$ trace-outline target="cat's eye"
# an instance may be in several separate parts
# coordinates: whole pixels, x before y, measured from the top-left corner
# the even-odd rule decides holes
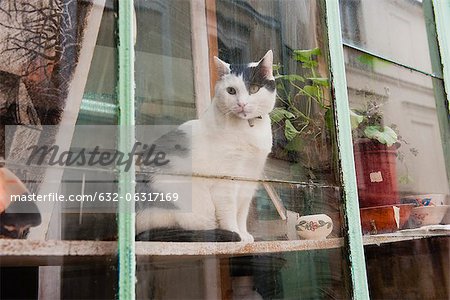
[[[258,92],[260,88],[260,86],[253,84],[251,86],[250,84],[249,90],[250,94],[253,94]]]
[[[236,93],[236,92],[235,88],[231,87],[229,87],[226,89],[229,94],[231,95],[235,95]]]

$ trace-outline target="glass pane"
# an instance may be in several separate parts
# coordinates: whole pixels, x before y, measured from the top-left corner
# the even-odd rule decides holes
[[[344,42],[369,51],[398,62],[425,72],[432,73],[431,62],[429,53],[427,31],[426,26],[430,21],[432,13],[427,8],[426,1],[414,0],[381,0],[377,1],[365,0],[340,0],[340,6],[342,30]],[[361,56],[360,61],[366,58]]]
[[[442,96],[443,84],[441,80],[382,61],[367,54],[345,47],[345,53],[349,99],[352,116],[355,162],[358,185],[362,227],[368,244],[377,244],[377,235],[381,234],[386,244],[366,246],[366,252],[369,284],[371,296],[375,298],[394,298],[401,295],[402,298],[448,298],[449,283],[442,274],[448,274],[448,236],[443,225],[449,223],[449,188],[441,136],[441,130],[446,129],[439,127],[436,106],[437,101],[445,101]],[[369,59],[370,65],[355,63],[361,55]],[[420,283],[426,279],[434,283],[425,289]],[[436,264],[426,266],[421,262],[432,259]],[[429,238],[421,241],[407,241],[413,238]],[[418,284],[405,284],[413,280]]]
[[[135,1],[137,26],[137,36],[135,48],[136,61],[135,65],[136,79],[136,124],[147,125],[166,125],[179,124],[196,116],[194,95],[192,50],[191,41],[190,1],[182,1],[172,0],[170,1]]]
[[[155,298],[162,299],[225,299],[233,297],[233,299],[298,299],[299,295],[304,299],[349,299],[349,295],[343,288],[343,278],[342,269],[345,268],[342,249],[330,249],[310,251],[271,253],[260,255],[227,257],[197,257],[183,260],[173,259],[153,259],[148,258],[141,260],[137,268],[137,299],[144,299]]]
[[[391,192],[386,190],[386,195],[394,195],[389,200],[399,200],[408,196],[422,194],[443,194],[438,204],[442,204],[449,189],[441,137],[436,108],[436,102],[443,99],[435,99],[433,87],[442,88],[443,81],[372,58],[373,69],[369,70],[352,62],[353,58],[368,54],[346,48],[347,77],[350,106],[355,114],[352,118],[355,122],[354,139],[357,144],[371,142],[375,145],[354,146],[356,153],[361,153],[361,162],[358,162],[359,157],[355,156],[357,166],[364,168],[368,167],[369,163],[362,152],[366,149],[374,151],[377,144],[384,144],[392,147],[387,150],[392,151],[392,159],[386,159],[390,164],[394,164],[393,170],[395,175],[383,175],[383,167],[380,167],[381,175],[371,174],[367,178],[375,183],[380,180],[385,183],[384,177],[392,177],[392,184],[388,184],[395,189]],[[361,188],[365,187],[370,194],[370,182],[361,182]],[[384,126],[384,131],[380,130],[380,126]]]
[[[348,264],[343,247],[343,225],[341,221],[342,193],[339,178],[328,68],[328,52],[322,2],[305,0],[291,1],[180,1],[141,1],[135,0],[137,26],[136,49],[136,114],[138,142],[164,157],[165,163],[159,166],[137,161],[137,190],[139,199],[136,209],[137,297],[170,299],[261,298],[291,299],[302,293],[306,299],[336,297],[349,298]]]
[[[117,12],[114,1],[67,1],[63,0],[31,1],[14,0],[0,2],[0,136],[1,142],[0,197],[1,249],[2,257],[0,299],[58,299],[62,298],[91,299],[113,299],[117,292],[117,242],[116,210],[113,204],[91,199],[95,193],[117,193],[117,181],[113,163],[100,166],[89,161],[89,153],[96,149],[100,152],[112,152],[115,148],[117,116],[115,92],[117,67],[116,63],[115,26]],[[4,200],[15,197],[5,205]],[[104,279],[108,282],[99,285]]]
[[[319,6],[313,1],[283,1],[243,2],[240,6],[231,1],[217,1],[217,36],[219,57],[225,61],[237,64],[259,60],[268,49],[273,49],[277,92],[276,107],[271,114],[273,137],[273,148],[266,165],[265,176],[270,179],[301,182],[309,181],[336,185],[336,163],[333,159],[334,152],[333,137],[333,115],[328,80],[327,47],[322,29],[315,28],[320,24]],[[250,13],[244,11],[253,9],[257,12]],[[311,34],[301,34],[307,31]]]

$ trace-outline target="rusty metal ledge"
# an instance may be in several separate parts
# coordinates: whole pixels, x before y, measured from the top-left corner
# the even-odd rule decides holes
[[[439,237],[450,237],[450,234],[447,232],[441,232],[437,233],[397,233],[387,234],[371,235],[363,236],[363,245],[379,245],[389,243],[401,242],[428,238]]]
[[[323,240],[303,240],[281,241],[265,241],[250,243],[233,242],[213,243],[172,243],[168,242],[164,243],[154,242],[136,242],[136,257],[145,256],[230,256],[256,254],[299,251],[337,248],[342,247],[344,243],[342,238],[330,238]]]
[[[111,241],[62,241],[50,240],[46,241],[28,240],[0,239],[0,266],[34,266],[80,264],[88,264],[93,261],[109,264],[114,264],[117,258],[117,242]],[[140,242],[136,242],[136,258],[140,261],[155,258],[179,259],[196,258],[207,256],[217,256],[221,257],[245,255],[329,249],[334,249],[342,247],[344,243],[342,238],[330,238],[325,240],[264,241],[251,243],[230,242],[220,243]],[[363,245],[378,245],[420,239],[436,237],[450,237],[448,232],[426,234],[398,233],[363,236]]]
[[[115,260],[117,252],[117,242],[101,241],[65,241],[49,240],[45,241],[31,240],[0,239],[0,266],[35,266],[73,264],[86,264],[92,261],[102,261],[106,262]]]

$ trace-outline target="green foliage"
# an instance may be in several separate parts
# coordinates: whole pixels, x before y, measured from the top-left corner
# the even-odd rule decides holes
[[[287,159],[296,163],[291,166],[291,171],[296,174],[303,174],[307,172],[310,179],[316,179],[311,169],[325,169],[331,167],[330,156],[330,143],[328,133],[334,126],[334,120],[330,102],[326,99],[324,94],[329,86],[329,79],[321,76],[317,69],[319,64],[318,59],[322,52],[319,48],[304,50],[293,50],[292,58],[301,68],[299,74],[282,74],[282,66],[276,64],[273,68],[275,76],[277,91],[277,106],[270,114],[275,132],[281,131],[284,140],[278,153],[283,159]]]
[[[381,143],[390,146],[397,142],[397,135],[393,129],[387,126],[383,126],[383,127],[376,125],[378,126],[367,126],[364,131],[365,135],[370,139],[375,139]]]
[[[271,113],[271,118],[272,122],[278,122],[284,119],[290,119],[295,118],[295,115],[292,113],[283,108],[277,107]]]
[[[376,101],[369,101],[365,109],[359,110],[350,110],[350,116],[354,139],[366,138],[378,141],[379,143],[391,146],[399,142],[399,137],[397,133],[394,129],[396,125],[387,126],[383,124],[383,115],[381,111],[381,104]]]
[[[320,86],[328,87],[329,86],[329,82],[327,78],[314,78],[312,77],[307,79],[311,80],[314,83]]]
[[[288,141],[291,141],[301,132],[297,130],[291,122],[290,120],[286,119],[285,122],[285,136]]]
[[[398,148],[403,144],[408,145],[408,144],[399,133],[396,125],[392,124],[389,126],[384,125],[383,120],[383,114],[381,110],[382,104],[374,100],[369,100],[364,109],[354,110],[350,110],[350,117],[352,128],[353,138],[356,140],[363,138],[374,140],[389,147],[394,145]],[[396,153],[398,159],[404,166],[406,173],[398,178],[399,183],[404,184],[412,182],[413,180],[409,175],[408,167],[404,161],[405,156],[403,152],[398,149]],[[416,148],[409,147],[409,150],[413,156],[417,156],[418,152]]]
[[[290,81],[296,81],[305,82],[305,78],[301,76],[296,74],[292,74],[282,75],[279,74],[275,76],[275,79],[282,79]]]
[[[293,50],[293,59],[300,63],[302,67],[305,71],[306,77],[298,74],[280,74],[281,66],[276,64],[274,68],[278,97],[283,106],[275,108],[270,115],[272,122],[280,124],[284,129],[285,138],[290,142],[300,135],[310,130],[313,124],[311,113],[311,107],[314,102],[323,110],[323,116],[327,115],[329,117],[333,115],[327,113],[331,108],[329,104],[324,101],[323,89],[329,86],[329,78],[318,77],[316,69],[318,65],[317,58],[321,53],[319,48],[304,50]],[[307,108],[305,112],[298,108],[302,103]]]

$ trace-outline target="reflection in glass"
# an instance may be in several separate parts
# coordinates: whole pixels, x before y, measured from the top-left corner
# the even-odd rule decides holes
[[[135,2],[137,26],[137,38],[135,48],[136,61],[135,65],[136,91],[136,124],[145,125],[178,125],[188,120],[195,118],[196,114],[194,99],[193,67],[191,37],[190,2],[177,0],[163,1],[143,1],[139,0]],[[200,66],[204,69],[209,66]]]
[[[140,299],[240,299],[298,299],[299,295],[304,299],[346,299],[350,297],[343,288],[344,278],[341,270],[344,268],[342,257],[343,253],[342,249],[330,249],[308,251],[275,253],[247,256],[227,257],[194,257],[182,260],[176,259],[145,258],[141,260],[137,268],[137,278],[136,297]]]
[[[43,143],[48,146],[59,145],[65,150],[76,151],[78,141],[72,140],[75,123],[82,124],[116,124],[115,92],[116,78],[114,23],[116,12],[113,1],[67,1],[63,0],[31,1],[0,1],[0,157],[5,157],[8,164],[8,155],[26,162],[27,147]],[[81,203],[53,201],[36,201],[42,217],[40,226],[31,229],[28,239],[39,240],[38,242],[1,240],[6,243],[12,242],[14,254],[5,261],[2,256],[0,299],[31,299],[90,298],[113,299],[117,291],[117,273],[115,251],[100,253],[105,244],[100,242],[95,249],[83,248],[87,242],[80,243],[83,250],[87,250],[88,256],[79,256],[78,251],[72,251],[74,243],[62,239],[112,240],[116,238],[115,213],[84,213]],[[115,174],[111,171],[95,173],[100,170],[65,169],[56,165],[32,167],[22,164],[13,165],[12,171],[18,174],[31,192],[37,196],[47,197],[51,194],[92,194],[99,190],[115,191]],[[5,154],[4,125],[23,124],[29,129],[38,128],[35,133],[24,137],[20,129],[11,137],[14,142],[6,145],[10,151]],[[20,257],[28,246],[31,253],[25,261]],[[110,183],[103,185],[95,181],[101,176]],[[17,217],[20,222],[27,217],[19,212]],[[50,131],[45,132],[44,125],[54,125]],[[99,132],[91,131],[90,136],[94,137]],[[0,221],[7,219],[1,212]],[[107,244],[114,249],[115,243],[111,242]],[[12,267],[4,267],[5,262]],[[115,136],[108,136],[111,141]]]
[[[137,22],[136,63],[137,123],[144,125],[176,125],[199,117],[204,121],[203,108],[209,106],[214,84],[218,78],[213,56],[232,64],[256,62],[272,49],[277,90],[276,110],[266,117],[268,133],[272,122],[273,145],[268,140],[263,149],[273,148],[262,176],[244,176],[258,166],[247,163],[241,170],[239,166],[246,153],[240,154],[226,162],[234,167],[231,175],[223,173],[231,166],[220,166],[211,174],[195,174],[194,180],[213,190],[225,182],[229,187],[225,199],[253,198],[246,224],[251,237],[268,245],[265,251],[258,250],[259,243],[249,243],[242,249],[235,243],[213,243],[219,241],[235,241],[236,233],[222,228],[211,230],[190,228],[166,211],[168,218],[149,214],[137,212],[137,245],[152,254],[138,256],[136,297],[181,299],[190,298],[294,298],[301,292],[307,298],[323,298],[333,294],[345,299],[349,290],[344,272],[346,263],[342,251],[341,195],[336,168],[332,100],[330,95],[326,40],[322,23],[324,10],[319,1],[218,1],[135,1]],[[321,226],[330,226],[327,222],[312,222],[296,229],[299,215],[327,214],[333,222],[333,229],[328,238],[311,244],[300,240],[296,230],[315,230]],[[210,139],[208,144],[192,147],[192,152],[198,148],[211,150],[201,157],[227,157],[226,149],[215,149],[214,145],[229,137],[224,134]],[[214,209],[215,226],[220,228],[222,208],[210,201],[201,210]],[[173,149],[183,149],[184,136],[176,135],[170,141]],[[150,244],[145,241],[197,242],[180,249],[177,244],[163,243]],[[253,196],[234,187],[258,186]],[[152,220],[162,220],[160,226],[145,230],[143,223],[153,224]],[[241,135],[232,133],[236,145],[241,145]],[[214,198],[210,190],[197,197]],[[256,157],[263,147],[252,145]],[[235,86],[230,86],[226,93],[236,95]],[[174,219],[178,221],[178,226],[164,227]],[[251,121],[242,131],[252,130]],[[142,168],[137,174],[137,179],[146,172]],[[278,253],[291,247],[292,252]],[[209,48],[209,53],[202,52],[205,46]],[[242,135],[246,139],[252,140],[253,136]],[[222,253],[222,257],[214,256],[215,252]],[[256,92],[263,86],[252,87]],[[193,162],[191,167],[202,169]],[[217,126],[212,120],[211,127]],[[164,258],[157,257],[163,252]]]
[[[445,166],[439,125],[436,112],[436,101],[433,89],[433,80],[438,87],[442,85],[441,80],[428,77],[419,73],[410,71],[354,50],[346,48],[345,54],[347,59],[347,77],[350,106],[352,110],[364,116],[381,118],[382,123],[395,131],[393,143],[398,143],[396,165],[398,189],[402,196],[431,193],[448,194],[449,190]],[[349,56],[365,57],[372,67],[372,71],[368,71],[351,62]],[[376,109],[379,113],[370,115],[368,108]]]
[[[116,148],[116,129],[117,121],[116,94],[117,63],[115,37],[115,8],[112,1],[107,1],[103,13],[84,92],[76,125],[71,141],[71,150],[75,158],[82,150],[86,155],[87,160],[91,159],[89,153],[99,146],[99,152],[111,151]],[[117,236],[117,229],[115,216],[116,208],[116,203],[101,203],[102,207],[99,210],[100,201],[90,202],[73,201],[63,203],[61,208],[63,228],[60,238],[68,240],[115,240]],[[66,169],[63,176],[59,192],[67,197],[71,195],[81,195],[92,196],[96,193],[117,193],[117,179],[113,163],[103,167],[89,165],[78,160],[78,164]]]
[[[370,297],[384,299],[403,298],[423,298],[446,299],[449,295],[449,283],[444,274],[448,274],[449,259],[448,252],[448,233],[444,231],[428,231],[425,226],[438,227],[448,223],[450,219],[445,215],[448,208],[449,188],[441,136],[436,107],[436,103],[445,100],[440,96],[443,89],[443,81],[376,58],[368,54],[346,47],[345,52],[349,101],[352,115],[355,161],[362,223],[364,234],[392,233],[383,237],[388,240],[392,238],[392,243],[365,246],[365,251]],[[420,240],[407,241],[405,236],[414,236]],[[424,238],[424,231],[430,234]]]
[[[327,48],[323,40],[323,31],[320,25],[319,5],[312,1],[281,1],[243,2],[237,5],[232,1],[221,1],[216,1],[217,9],[217,36],[219,57],[235,63],[242,63],[254,60],[268,49],[273,49],[277,89],[278,94],[276,108],[272,113],[274,146],[266,167],[266,177],[273,179],[299,181],[311,180],[317,182],[336,183],[333,158],[333,124],[331,103],[329,94],[326,55]]]
[[[427,23],[430,22],[432,14],[428,1],[406,0],[381,0],[377,1],[365,0],[339,0],[340,6],[342,30],[344,42],[377,54],[390,59],[425,72],[432,73],[431,63],[428,46],[427,29]],[[358,59],[364,59],[364,57]]]

